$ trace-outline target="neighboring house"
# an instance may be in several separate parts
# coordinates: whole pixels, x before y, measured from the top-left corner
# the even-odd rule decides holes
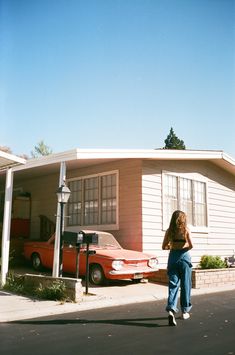
[[[24,166],[14,168],[14,189],[31,197],[30,220],[30,239],[40,239],[40,214],[55,222],[56,208],[57,204],[56,191],[58,187],[60,163],[65,162],[67,167],[66,182],[71,191],[71,196],[66,208],[66,229],[72,230],[89,229],[111,231],[123,247],[151,253],[158,256],[161,269],[166,267],[168,252],[161,250],[162,241],[172,213],[176,209],[186,211],[194,245],[192,252],[193,263],[195,267],[203,254],[218,255],[223,257],[232,255],[235,249],[235,162],[232,158],[220,151],[166,150],[92,150],[77,149],[70,151],[30,160]],[[3,181],[0,179],[0,192],[2,189]]]

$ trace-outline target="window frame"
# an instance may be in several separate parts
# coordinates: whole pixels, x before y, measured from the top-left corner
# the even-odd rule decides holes
[[[192,185],[192,224],[188,222],[188,226],[191,232],[206,233],[210,232],[209,231],[208,206],[208,180],[207,178],[195,173],[179,173],[168,171],[163,170],[162,173],[162,228],[164,232],[169,226],[164,209],[165,203],[165,189],[166,187],[165,182],[166,176],[173,176],[177,178],[177,209],[181,209],[180,206],[180,179],[187,179],[191,181]],[[204,183],[205,185],[205,206],[206,212],[205,210],[206,226],[197,226],[193,224],[195,220],[195,191],[194,184],[195,182]]]
[[[81,225],[70,225],[68,220],[66,223],[66,229],[71,230],[78,227],[82,229],[105,230],[119,230],[119,170],[112,170],[108,171],[94,174],[78,176],[79,177],[69,178],[67,180],[68,184],[73,181],[82,181],[82,198],[81,202],[82,206],[81,219]],[[103,176],[113,175],[116,174],[116,222],[109,224],[101,224],[102,218],[102,197],[101,184],[101,180]],[[84,191],[85,193],[84,185],[86,179],[90,179],[93,178],[98,178],[98,224],[85,224],[85,218],[84,214],[85,210],[85,196]],[[67,210],[66,210],[68,215],[69,200],[66,206]]]

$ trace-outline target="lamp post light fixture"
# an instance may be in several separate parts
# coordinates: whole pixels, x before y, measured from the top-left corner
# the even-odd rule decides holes
[[[59,242],[60,247],[59,260],[59,277],[62,277],[63,263],[63,239],[64,219],[64,207],[67,202],[68,202],[71,192],[67,186],[65,185],[61,185],[58,189],[56,193],[57,195],[58,202],[60,205],[60,229]]]

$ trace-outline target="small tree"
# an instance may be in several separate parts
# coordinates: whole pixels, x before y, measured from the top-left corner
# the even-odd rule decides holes
[[[165,145],[163,149],[172,149],[185,150],[186,148],[183,140],[181,140],[176,136],[172,127],[171,127],[170,131],[167,137],[164,142],[165,142]]]
[[[38,145],[34,147],[34,151],[31,151],[31,156],[34,158],[36,158],[40,156],[46,156],[52,154],[52,150],[49,146],[45,145],[44,141],[42,139],[38,144]]]

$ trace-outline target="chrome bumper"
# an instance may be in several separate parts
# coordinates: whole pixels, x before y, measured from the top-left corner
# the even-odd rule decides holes
[[[108,273],[111,275],[123,275],[138,274],[151,273],[155,272],[159,270],[159,268],[151,268],[147,267],[145,268],[126,269],[118,270],[112,270]]]

